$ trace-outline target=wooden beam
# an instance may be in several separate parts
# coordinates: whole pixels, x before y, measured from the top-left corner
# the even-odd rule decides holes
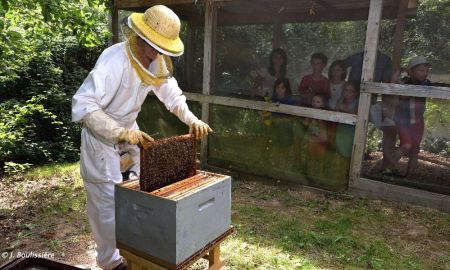
[[[120,255],[121,255],[126,259],[128,268],[131,270],[151,269],[154,270],[167,270],[167,268],[163,267],[144,258],[138,256],[126,250],[122,249],[120,249]]]
[[[324,0],[315,0],[316,3],[332,12],[335,12],[336,10],[336,8],[332,5]]]
[[[408,9],[411,10],[417,10],[418,6],[418,0],[409,0],[408,3]]]
[[[279,19],[276,19],[274,24],[273,27],[273,34],[272,45],[272,49],[279,48],[281,45],[281,41],[283,37],[283,33],[282,29],[283,25],[280,21]],[[276,17],[279,18],[279,16]]]
[[[380,28],[383,6],[383,0],[370,0],[369,14],[366,33],[365,48],[362,75],[361,81],[373,81],[377,52]],[[350,175],[349,183],[349,187],[352,188],[359,178],[366,140],[367,128],[369,117],[369,113],[371,102],[371,94],[362,92],[360,96],[354,140],[349,177]]]
[[[412,96],[433,98],[444,99],[450,99],[450,87],[425,86],[419,85],[411,85],[391,84],[372,82],[362,82],[361,87],[361,91],[366,93],[381,94],[391,95]]]
[[[368,8],[354,8],[356,9],[338,10],[331,12],[318,12],[316,15],[312,16],[307,12],[283,12],[283,16],[280,16],[280,23],[284,24],[289,23],[321,22],[334,22],[345,21],[366,20],[368,16]],[[218,18],[218,25],[239,25],[262,24],[273,24],[275,19],[276,14],[274,11],[264,10],[255,14],[242,14],[229,12],[225,10],[220,10]],[[397,8],[391,7],[387,7],[382,11],[386,18],[396,18],[397,14]]]
[[[398,12],[394,37],[394,43],[392,61],[394,70],[400,70],[400,64],[402,53],[402,48],[404,32],[406,24],[406,14],[409,0],[399,0],[398,8]]]
[[[450,196],[417,189],[413,188],[396,185],[391,184],[365,178],[361,178],[353,184],[351,192],[355,195],[360,196],[368,197],[372,199],[383,199],[393,201],[406,202],[434,208],[450,213]]]
[[[205,18],[204,31],[205,29],[204,38],[204,55],[203,62],[204,60],[203,74],[203,88],[202,93],[205,95],[209,95],[211,92],[215,78],[214,70],[215,68],[215,35],[217,23],[217,8],[213,0],[205,0]],[[201,152],[200,154],[202,162],[207,163],[208,138],[206,136],[201,142]],[[208,103],[202,103],[202,119],[205,123],[209,123],[209,114],[210,108]]]
[[[304,107],[273,103],[235,98],[229,97],[209,95],[204,95],[196,93],[186,92],[182,93],[187,97],[188,100],[199,102],[203,104],[209,104],[222,105],[239,108],[273,112],[278,113],[283,113],[291,115],[312,118],[335,122],[353,125],[356,123],[356,115],[346,113],[316,109]]]
[[[318,0],[316,2],[320,8],[314,16],[309,15],[308,10],[302,1],[293,0],[273,1],[250,0],[246,1],[226,0],[210,0],[222,6],[221,10],[228,10],[228,13],[236,13],[237,20],[231,18],[223,23],[223,19],[219,19],[219,25],[226,24],[236,25],[237,24],[272,24],[273,20],[272,16],[276,11],[274,7],[286,7],[283,13],[282,23],[309,22],[366,20],[368,15],[368,9],[365,2],[359,2],[363,4],[347,3],[344,1],[339,2],[333,1],[331,5],[329,0]],[[116,7],[120,9],[142,12],[147,8],[156,4],[163,4],[168,6],[174,10],[181,18],[193,17],[200,18],[198,10],[195,6],[196,0],[132,0],[122,1],[116,0]],[[383,19],[393,19],[397,18],[398,12],[398,6],[393,2],[388,2],[384,8],[383,15]],[[409,0],[407,11],[407,16],[412,17],[416,15],[417,5],[417,0]],[[197,4],[203,2],[205,0],[198,0]],[[203,25],[203,19],[198,22]],[[250,5],[250,12],[246,11]]]
[[[213,249],[209,251],[208,258],[209,266],[208,270],[220,270],[225,264],[220,258],[220,245],[216,245]]]
[[[165,5],[186,4],[193,4],[196,2],[193,0],[126,0],[118,1],[116,0],[117,4],[116,5],[119,9],[138,8],[142,8],[142,7],[146,8],[151,7],[151,6],[160,4],[161,5]]]
[[[119,17],[118,12],[118,8],[114,7],[116,6],[114,4],[111,11],[112,12],[111,17],[111,21],[112,39],[112,43],[115,44],[119,42],[119,28],[118,23]]]
[[[188,23],[188,30],[186,40],[185,63],[184,71],[188,89],[193,89],[194,87],[194,62],[196,46],[195,42],[196,36],[197,27],[195,25],[192,21],[193,20],[190,20],[186,23]]]

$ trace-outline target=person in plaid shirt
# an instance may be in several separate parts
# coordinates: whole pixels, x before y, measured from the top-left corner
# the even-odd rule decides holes
[[[395,122],[400,141],[400,146],[393,154],[392,163],[385,170],[389,170],[394,167],[401,157],[408,154],[409,159],[406,174],[402,175],[407,177],[410,176],[417,165],[418,155],[424,130],[424,116],[426,100],[424,97],[414,97],[400,96],[394,117]],[[432,84],[427,78],[430,67],[430,63],[423,57],[419,56],[411,59],[408,65],[407,70],[409,76],[403,80],[403,84],[422,85],[428,86]]]

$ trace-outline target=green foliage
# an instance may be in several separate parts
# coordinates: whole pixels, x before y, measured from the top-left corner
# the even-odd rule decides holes
[[[22,0],[15,1],[3,0],[0,9],[0,56],[1,60],[0,79],[1,83],[20,78],[18,74],[21,70],[26,69],[30,61],[42,53],[47,53],[49,44],[57,40],[64,40],[68,38],[75,37],[78,44],[84,47],[94,47],[104,44],[105,38],[109,35],[107,29],[107,11],[104,5],[107,1],[96,0],[88,1],[89,5],[83,1],[60,1],[42,0],[38,1]],[[44,52],[39,48],[47,48]]]
[[[446,156],[450,156],[450,142],[448,138],[442,137],[439,137],[435,138],[426,138],[424,142],[423,143],[423,149],[432,153],[438,154]]]
[[[367,136],[366,151],[369,152],[381,151],[381,147],[382,137],[383,136],[382,131],[374,126],[375,125],[370,124],[368,130]]]
[[[0,102],[0,169],[13,174],[27,167],[26,163],[37,164],[64,160],[71,161],[78,159],[78,151],[80,127],[71,122],[71,98],[93,65],[105,45],[108,34],[106,27],[107,21],[107,11],[104,5],[107,1],[43,1],[18,0],[20,1],[3,1],[0,10],[0,27],[2,31],[0,35]]]
[[[75,146],[69,134],[69,128],[63,125],[59,117],[44,107],[41,103],[38,96],[32,98],[24,103],[12,100],[0,104],[1,118],[5,120],[0,124],[0,152],[2,153],[0,157],[0,164],[13,160],[13,162],[38,164],[46,161],[49,162],[59,160],[74,160],[76,156]]]
[[[427,99],[426,105],[426,109],[424,117],[425,121],[425,132],[423,142],[423,149],[430,152],[437,154],[446,155],[450,155],[450,135],[448,131],[450,123],[450,100],[431,99]]]
[[[450,34],[450,10],[450,1],[434,0],[422,0],[418,8],[418,12],[416,17],[409,20],[407,26],[405,34],[405,61],[416,55],[421,55],[426,56],[433,66],[433,69],[449,72],[448,68],[450,65],[450,44],[449,40]]]
[[[33,165],[29,163],[20,164],[12,162],[5,162],[4,169],[4,171],[8,174],[14,174],[22,172],[28,169]]]

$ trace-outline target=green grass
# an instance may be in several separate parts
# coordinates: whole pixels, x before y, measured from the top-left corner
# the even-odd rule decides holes
[[[79,174],[79,163],[65,163],[36,167],[24,174],[25,178],[31,181],[48,181],[49,185],[39,190],[41,191],[30,198],[36,202],[42,199],[46,199],[46,205],[43,211],[44,215],[62,214],[66,214],[71,211],[83,212],[85,207],[85,198],[83,190],[83,182]]]
[[[80,176],[78,172],[79,170],[79,162],[73,163],[62,163],[46,165],[38,167],[35,167],[25,173],[24,176],[25,178],[34,179],[39,179],[58,176],[73,176],[77,181],[77,185],[82,185],[82,181]]]
[[[310,193],[298,189],[285,187],[281,185],[266,185],[254,182],[235,181],[233,189],[233,222],[237,229],[237,235],[227,242],[226,251],[231,269],[450,269],[450,224],[449,215],[435,210],[402,204],[351,198],[348,194],[315,195],[312,199]],[[409,236],[410,231],[427,226],[425,235]],[[429,248],[442,251],[440,256],[430,252]],[[242,256],[241,244],[245,242],[246,256]],[[246,187],[250,183],[252,188],[250,194]],[[413,226],[408,230],[409,225]]]
[[[232,222],[237,232],[222,244],[222,257],[227,261],[228,269],[246,270],[257,269],[263,270],[284,269],[450,269],[450,218],[448,214],[431,209],[405,204],[357,199],[346,193],[314,194],[299,187],[280,182],[271,183],[240,177],[232,181]],[[75,264],[83,263],[82,258],[87,250],[93,249],[85,206],[85,194],[77,163],[53,165],[35,168],[21,175],[11,176],[0,182],[0,235],[5,235],[6,241],[0,241],[0,251],[13,251],[37,249],[62,252],[71,255],[59,259]],[[68,226],[67,235],[58,235]],[[55,236],[43,237],[50,232],[56,232]],[[9,229],[1,231],[2,226]]]

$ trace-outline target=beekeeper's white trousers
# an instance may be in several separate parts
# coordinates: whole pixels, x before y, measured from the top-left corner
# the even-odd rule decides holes
[[[93,183],[85,181],[84,182],[85,189],[87,193],[87,209],[89,221],[94,239],[96,243],[97,261],[98,266],[103,269],[112,269],[123,261],[116,246],[115,227],[115,213],[114,190],[115,182],[111,181],[100,183]]]

